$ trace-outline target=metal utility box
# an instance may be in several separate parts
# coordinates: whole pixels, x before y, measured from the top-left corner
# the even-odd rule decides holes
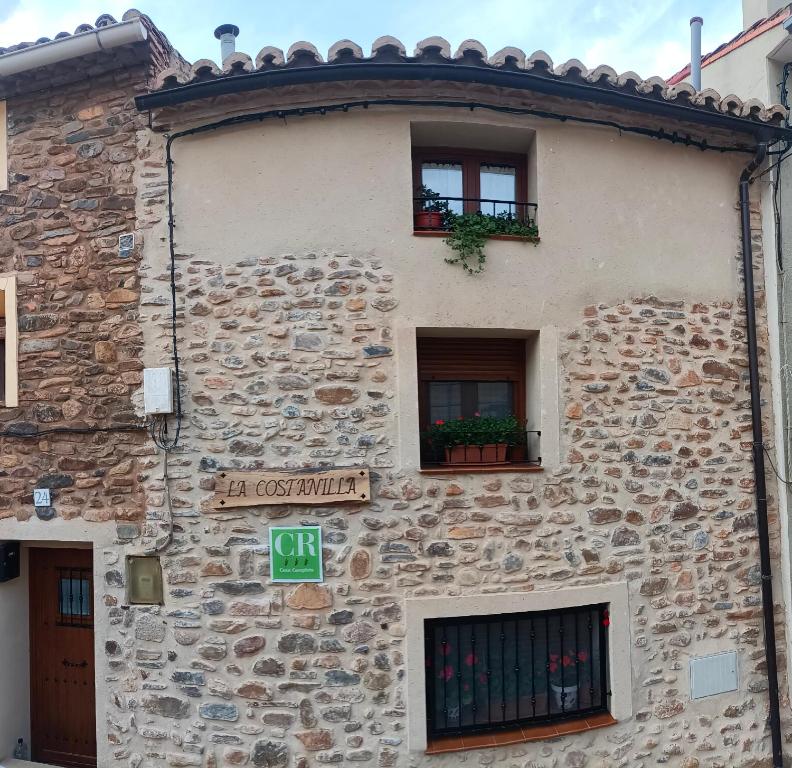
[[[0,541],[0,582],[6,582],[20,577],[20,543],[17,541]]]

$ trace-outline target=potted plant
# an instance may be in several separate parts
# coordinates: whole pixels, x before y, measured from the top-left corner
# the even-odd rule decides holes
[[[443,451],[446,464],[497,464],[506,462],[508,448],[520,442],[522,436],[519,423],[514,416],[502,417],[483,417],[477,414],[471,418],[461,418],[454,420],[438,420],[430,427],[425,436],[428,443],[433,449]]]
[[[579,692],[579,685],[590,678],[590,652],[585,649],[568,648],[560,653],[549,653],[547,668],[551,688],[556,706],[563,711],[577,710],[578,706]]]
[[[450,210],[447,200],[440,199],[440,194],[423,184],[420,188],[420,209],[415,215],[415,229],[446,230],[450,219],[453,215]]]
[[[538,228],[534,220],[530,218],[522,219],[508,212],[492,215],[476,212],[450,216],[448,222],[451,231],[445,242],[456,254],[444,259],[449,264],[459,263],[467,274],[475,275],[483,271],[486,259],[484,248],[487,239],[495,235],[506,235],[525,238],[538,238]]]

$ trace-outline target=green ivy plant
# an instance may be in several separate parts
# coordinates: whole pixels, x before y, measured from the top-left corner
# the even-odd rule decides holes
[[[444,259],[448,264],[460,264],[466,273],[473,275],[481,273],[484,269],[486,258],[484,247],[487,239],[494,235],[511,235],[538,238],[538,227],[533,219],[521,219],[507,212],[491,215],[476,212],[457,215],[451,213],[448,218],[450,233],[445,242],[455,254]]]

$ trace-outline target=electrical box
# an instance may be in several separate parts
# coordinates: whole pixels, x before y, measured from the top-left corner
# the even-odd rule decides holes
[[[689,662],[691,700],[734,691],[738,689],[738,665],[737,654],[734,650],[711,655],[691,658]]]
[[[171,368],[146,368],[144,372],[144,408],[146,415],[172,414],[173,410],[173,385]]]
[[[4,541],[0,543],[0,582],[10,581],[19,577],[20,573],[20,543],[17,541]]]
[[[160,558],[155,556],[128,556],[126,561],[127,569],[127,598],[129,604],[164,605],[164,595],[162,573]]]

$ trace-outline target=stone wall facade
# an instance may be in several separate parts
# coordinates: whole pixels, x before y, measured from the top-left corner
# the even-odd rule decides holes
[[[37,511],[43,525],[55,517],[116,526],[114,543],[96,549],[105,577],[95,597],[101,657],[97,658],[99,765],[143,768],[170,766],[300,768],[329,764],[393,767],[496,763],[523,768],[608,768],[665,764],[688,767],[764,766],[769,752],[743,310],[736,295],[719,299],[672,296],[642,295],[622,302],[582,306],[558,333],[561,459],[540,472],[433,476],[401,468],[398,448],[401,363],[398,336],[410,319],[400,313],[410,285],[383,248],[313,250],[271,253],[263,236],[258,254],[194,256],[177,206],[177,316],[184,408],[181,446],[168,457],[168,486],[156,450],[143,431],[0,439],[0,522],[18,532],[34,511],[29,496],[37,484],[57,489],[52,509]],[[144,68],[105,74],[54,93],[43,92],[9,103],[10,187],[3,197],[5,229],[0,237],[0,272],[17,271],[19,284],[20,408],[0,412],[2,429],[139,425],[142,367],[172,364],[163,139],[149,130],[130,100],[148,76]],[[633,718],[605,729],[534,743],[429,757],[408,750],[409,684],[405,642],[404,599],[440,596],[465,596],[557,590],[620,582],[629,584]],[[210,506],[217,470],[359,464],[371,467],[374,497],[369,505],[337,507],[272,506],[218,513]],[[325,584],[290,586],[269,583],[268,525],[318,523],[323,527]],[[162,555],[167,594],[162,606],[126,606],[124,559],[159,542],[171,517],[175,536]],[[735,648],[741,659],[739,692],[691,702],[687,677],[688,657]],[[118,256],[118,234],[135,231],[138,246],[129,256]],[[733,253],[716,255],[739,270],[736,210]],[[755,232],[757,283],[762,284],[759,220]],[[778,562],[777,520],[772,520],[774,556]]]
[[[134,169],[138,154],[136,138],[145,121],[134,107],[133,96],[145,88],[150,68],[138,61],[135,65],[94,75],[89,67],[79,81],[8,98],[9,186],[0,196],[3,226],[0,236],[0,273],[16,273],[19,340],[19,408],[0,408],[0,430],[13,435],[0,438],[0,517],[82,518],[89,521],[119,521],[119,532],[125,539],[137,534],[145,506],[140,474],[147,460],[146,431],[133,429],[143,421],[134,409],[131,396],[142,382],[142,334],[138,319],[140,247],[121,255],[118,236],[138,230]],[[53,491],[53,507],[33,509],[32,488],[49,486]],[[60,430],[35,439],[14,435]],[[64,430],[91,430],[96,427],[108,432],[70,433]]]
[[[238,259],[198,259],[180,252],[177,269],[186,411],[182,447],[170,459],[176,540],[163,559],[168,593],[164,607],[114,609],[106,650],[110,669],[108,735],[118,764],[138,767],[247,765],[280,768],[335,764],[390,766],[493,764],[538,768],[672,765],[690,767],[762,766],[769,751],[753,488],[743,311],[738,301],[695,302],[643,295],[617,306],[581,306],[578,323],[559,329],[562,463],[541,473],[433,477],[399,470],[395,448],[398,432],[394,330],[399,321],[399,269],[370,253],[272,253]],[[411,693],[406,684],[404,598],[482,594],[563,589],[620,581],[629,583],[634,717],[614,727],[543,742],[431,757],[408,752],[407,721]],[[217,470],[323,465],[370,465],[375,499],[364,507],[267,507],[216,513],[209,504]],[[268,583],[267,527],[272,523],[323,525],[325,584],[290,587]],[[736,648],[742,669],[738,693],[691,702],[687,689],[687,657]],[[165,260],[155,257],[143,285],[142,316],[148,365],[168,363]],[[153,476],[145,484],[151,520],[166,517],[162,481]],[[109,567],[105,603],[115,606],[124,600],[118,571]],[[147,181],[156,190],[158,150],[152,148]]]

